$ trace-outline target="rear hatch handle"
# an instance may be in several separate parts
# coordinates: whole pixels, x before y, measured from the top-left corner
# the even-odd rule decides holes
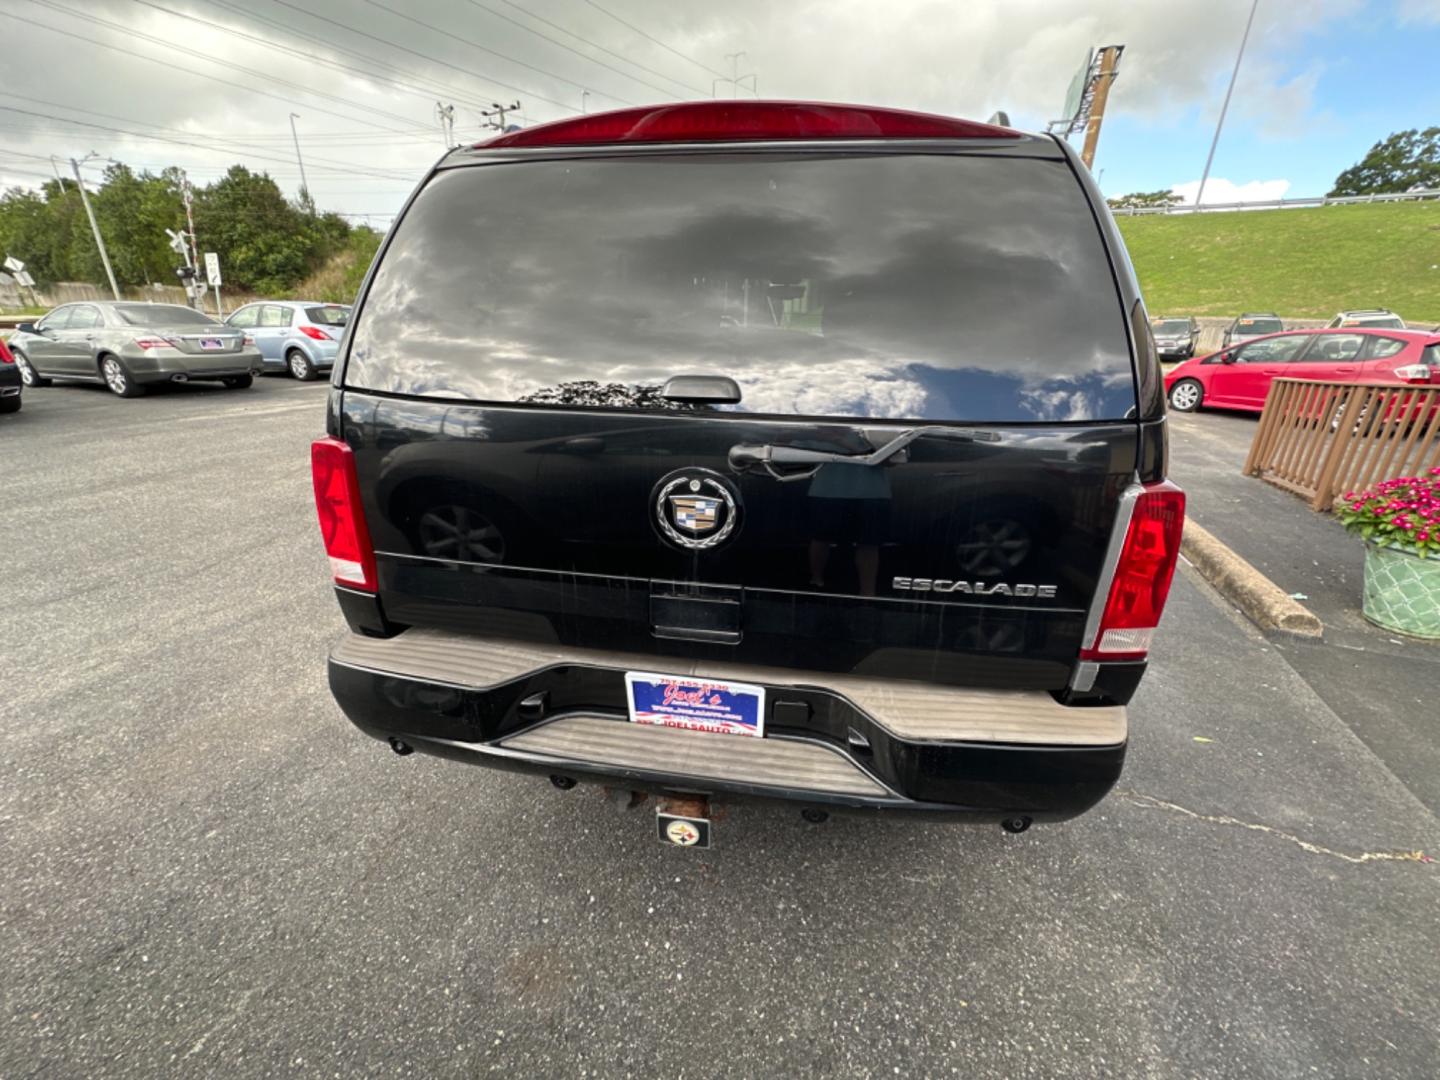
[[[865,466],[881,466],[918,439],[931,437],[973,442],[999,442],[1001,437],[998,432],[943,426],[928,426],[904,430],[879,447],[867,453],[849,453],[811,450],[792,446],[768,444],[738,444],[729,450],[728,461],[732,470],[742,473],[758,467],[764,468],[774,479],[784,482],[810,479],[824,464],[837,463]],[[800,469],[795,472],[780,472],[785,467]]]

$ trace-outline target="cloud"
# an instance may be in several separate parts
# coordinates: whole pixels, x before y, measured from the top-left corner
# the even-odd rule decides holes
[[[1268,202],[1282,199],[1291,186],[1291,181],[1284,179],[1254,180],[1238,184],[1225,178],[1210,177],[1205,184],[1205,204],[1222,204],[1242,202]],[[1200,184],[1199,179],[1173,186],[1172,192],[1180,197],[1185,205],[1194,205]]]
[[[1397,9],[1398,20],[1403,24],[1435,25],[1440,24],[1440,0],[1400,0]]]
[[[297,112],[311,190],[324,208],[392,212],[441,151],[435,101],[456,104],[456,136],[467,141],[485,136],[480,109],[519,98],[522,122],[533,123],[579,111],[584,90],[591,111],[639,103],[709,96],[716,74],[732,70],[726,54],[741,52],[733,71],[757,76],[761,96],[862,102],[980,117],[1004,107],[1017,125],[1039,129],[1059,112],[1071,75],[1091,46],[1120,41],[1127,46],[1108,111],[1159,125],[1191,123],[1218,108],[1251,0],[1148,0],[1121,6],[1107,0],[1007,0],[1003,3],[956,4],[947,0],[732,0],[724,6],[612,0],[604,5],[677,51],[673,52],[580,0],[544,0],[529,17],[530,6],[460,0],[266,0],[9,0],[0,7],[0,35],[7,41],[5,91],[49,103],[0,95],[0,105],[44,115],[0,111],[7,149],[34,154],[99,152],[142,165],[183,164],[203,183],[236,159],[271,172],[293,196],[300,182],[289,139],[288,113]],[[1314,123],[1315,88],[1322,71],[1295,62],[1309,37],[1355,11],[1360,0],[1311,0],[1301,24],[1281,5],[1261,4],[1232,111],[1236,120],[1275,138]],[[47,158],[0,158],[18,182],[38,184]],[[198,143],[199,147],[64,123],[55,116]],[[1437,10],[1436,1],[1402,0],[1401,17],[1428,21]]]

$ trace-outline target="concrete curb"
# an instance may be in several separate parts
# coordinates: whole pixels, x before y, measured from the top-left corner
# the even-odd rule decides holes
[[[1307,637],[1321,638],[1324,629],[1322,621],[1193,519],[1187,518],[1184,528],[1181,552],[1216,590],[1262,629],[1272,629]]]

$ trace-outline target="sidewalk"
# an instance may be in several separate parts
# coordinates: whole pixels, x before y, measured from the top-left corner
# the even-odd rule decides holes
[[[1171,477],[1187,491],[1188,514],[1289,594],[1303,594],[1301,601],[1325,622],[1325,640],[1311,643],[1285,635],[1270,635],[1291,666],[1429,808],[1440,812],[1440,718],[1436,706],[1440,684],[1440,644],[1402,637],[1369,624],[1359,614],[1364,555],[1362,545],[1327,514],[1314,513],[1298,497],[1240,472],[1257,424],[1253,417],[1208,412],[1195,415],[1171,414]]]

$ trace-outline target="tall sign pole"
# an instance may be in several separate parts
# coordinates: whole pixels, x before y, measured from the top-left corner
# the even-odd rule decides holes
[[[72,157],[70,160],[83,205],[90,223],[99,254],[103,265],[115,300],[119,302],[121,298],[100,230],[86,193],[80,171],[79,162]]]
[[[1259,0],[1252,0],[1252,4],[1240,45],[1230,81],[1223,102],[1195,202],[1196,208],[1200,207],[1223,125],[1241,64],[1245,48],[1258,5]]]
[[[1094,89],[1081,157],[1087,168],[1092,168],[1110,87],[1114,80],[1120,52],[1119,47],[1107,46],[1100,51],[1100,68]]]

